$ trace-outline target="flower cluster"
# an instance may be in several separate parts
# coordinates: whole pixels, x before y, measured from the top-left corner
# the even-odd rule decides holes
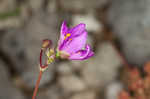
[[[60,57],[58,58],[73,60],[84,60],[89,58],[94,55],[94,52],[93,52],[88,44],[86,44],[87,34],[87,32],[85,28],[85,24],[81,23],[73,28],[68,28],[65,21],[64,21],[61,27],[60,38],[58,42],[58,45],[55,49],[52,45],[52,44],[51,40],[46,39],[42,41],[42,46],[40,54],[40,72],[36,84],[32,98],[33,99],[35,99],[39,85],[42,75],[43,72],[48,68],[48,64],[52,63],[55,59],[56,58]],[[45,56],[46,56],[46,60],[43,64],[43,60],[42,62],[44,56]],[[42,54],[44,53],[44,55]]]
[[[41,67],[44,71],[44,67],[45,68],[52,62],[53,62],[54,59],[58,57],[63,59],[76,60],[84,60],[89,58],[94,55],[94,53],[91,49],[91,48],[87,43],[86,45],[87,36],[87,32],[85,28],[86,26],[85,24],[81,23],[76,26],[72,28],[68,28],[65,21],[62,24],[60,34],[60,36],[57,47],[56,48],[56,52],[55,49],[50,45],[52,45],[50,40],[43,40],[43,41],[40,57],[40,69]],[[43,52],[45,52],[47,57],[47,59],[44,66],[43,64],[42,66],[42,58]]]
[[[145,64],[144,69],[144,76],[142,76],[142,72],[140,72],[138,68],[134,68],[130,69],[132,68],[128,69],[130,68],[125,68],[125,71],[126,73],[124,77],[125,78],[124,80],[125,84],[129,87],[125,90],[122,90],[119,95],[118,99],[150,99],[150,62],[149,62]]]

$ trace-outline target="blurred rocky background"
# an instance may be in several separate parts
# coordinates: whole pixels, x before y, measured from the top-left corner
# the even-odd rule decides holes
[[[43,39],[50,39],[53,41],[53,45],[56,47],[59,36],[61,23],[65,19],[70,27],[74,26],[82,22],[86,24],[88,34],[88,38],[87,42],[91,45],[95,53],[93,58],[83,61],[62,61],[55,62],[49,66],[48,70],[44,74],[41,82],[39,91],[36,99],[117,99],[119,92],[125,87],[121,80],[121,70],[126,66],[135,66],[142,69],[143,64],[150,59],[150,6],[149,8],[150,0],[0,0],[0,99],[31,99],[33,91],[39,72],[39,56],[41,45]]]

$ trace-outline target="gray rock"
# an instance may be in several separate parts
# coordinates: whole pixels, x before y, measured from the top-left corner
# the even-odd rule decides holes
[[[58,39],[59,35],[58,34],[60,29],[58,27],[59,24],[57,24],[61,21],[58,20],[58,16],[55,14],[52,15],[41,13],[38,14],[31,18],[31,21],[30,19],[28,24],[26,24],[25,30],[26,34],[25,32],[26,38],[26,44],[27,56],[29,56],[30,60],[33,59],[35,59],[35,55],[38,55],[39,54],[42,41],[42,40],[47,39],[48,39],[52,40],[53,44],[53,46],[56,46]],[[37,62],[37,59],[36,60]]]
[[[117,82],[114,82],[110,84],[106,87],[106,99],[117,99],[119,95],[119,94],[123,88],[123,85],[119,82],[115,81]]]
[[[30,8],[28,3],[25,3],[21,5],[20,8],[21,12],[20,13],[20,17],[23,22],[23,23],[27,22],[28,22],[28,21],[32,15],[31,10],[31,8]],[[24,25],[24,24],[23,24],[23,25]]]
[[[66,76],[62,76],[60,77],[58,82],[65,92],[70,92],[68,93],[73,92],[78,92],[82,91],[86,89],[86,85],[82,79],[75,75],[70,75]]]
[[[1,40],[1,49],[6,56],[7,57],[11,60],[12,64],[11,66],[15,68],[16,71],[21,73],[22,72],[24,71],[24,68],[27,62],[25,50],[26,46],[25,45],[25,33],[24,35],[23,30],[10,29],[10,31],[8,28],[8,31],[4,33],[4,34]]]
[[[4,64],[2,60],[0,60],[0,99],[25,99],[24,94],[17,88],[16,87],[13,83],[12,81],[12,77],[11,79],[7,69],[5,64]]]
[[[43,38],[44,39],[50,39],[53,41],[53,45],[56,46],[58,37],[59,30],[58,26],[59,21],[57,17],[58,17],[55,13],[51,14],[41,13],[39,11],[39,13],[31,17],[28,21],[25,26],[19,29],[9,30],[8,31],[4,36],[1,43],[2,43],[2,49],[8,56],[12,61],[14,65],[13,67],[20,73],[22,77],[26,84],[30,87],[34,87],[37,79],[39,66],[39,60],[40,50]],[[41,82],[41,85],[45,84],[52,80],[53,78],[54,68],[54,64],[51,64],[49,67],[48,71],[45,73],[44,72],[43,78]]]
[[[101,6],[101,8],[105,6],[110,0],[94,0],[90,1],[86,0],[60,0],[60,2],[62,6],[65,10],[69,10],[82,11],[87,11],[92,10],[96,8],[100,8]]]
[[[57,65],[58,68],[57,69],[58,74],[61,75],[68,75],[73,74],[73,70],[74,71],[72,67],[72,64],[69,62],[63,62],[65,63],[61,63],[58,67]]]
[[[23,22],[20,17],[13,17],[9,18],[5,20],[0,20],[0,29],[2,30],[3,29],[12,28],[16,28],[20,27],[23,23],[21,22]]]
[[[57,29],[59,21],[56,14],[50,15],[45,15],[42,12],[40,16],[40,14],[36,15],[30,20],[29,20],[30,22],[26,25],[25,30],[26,42],[25,40],[26,49],[25,47],[26,54],[28,61],[29,65],[30,66],[26,67],[25,71],[23,75],[25,75],[22,77],[25,77],[26,81],[30,81],[28,82],[29,84],[30,82],[32,86],[36,84],[31,82],[30,80],[36,81],[37,77],[34,76],[38,75],[35,73],[38,67],[39,61],[39,56],[41,45],[43,39],[48,39],[52,40],[53,44],[53,46],[56,46],[58,37],[58,33],[59,29]],[[44,73],[43,78],[43,82],[41,80],[41,84],[43,83],[43,84],[47,83],[51,80],[53,79],[54,67],[53,63],[52,65],[49,66],[48,72]],[[41,15],[43,14],[43,16]]]
[[[55,0],[49,0],[47,7],[47,12],[52,13],[57,12],[58,4],[59,3]]]
[[[78,93],[72,96],[70,99],[96,99],[96,93],[93,91],[92,91],[88,90],[90,91],[86,91],[79,93]]]
[[[82,69],[83,67],[84,69],[84,61],[80,60],[71,60],[69,61],[73,64],[71,65],[74,70],[78,70],[81,71]]]
[[[16,28],[23,24],[23,21],[21,17],[20,16],[22,11],[21,10],[20,6],[18,6],[16,0],[1,0],[0,3],[0,29],[15,28]]]
[[[0,13],[6,13],[6,12],[14,10],[16,7],[16,1],[14,0],[1,0],[0,3]]]
[[[27,2],[29,6],[33,12],[37,12],[42,9],[43,3],[44,5],[44,0],[30,0]]]
[[[84,80],[88,85],[91,88],[101,88],[105,86],[115,79],[116,79],[118,72],[117,73],[119,66],[120,68],[121,62],[120,57],[118,56],[116,52],[112,46],[109,42],[104,42],[106,43],[101,43],[103,44],[98,47],[97,53],[95,53],[95,56],[88,60],[84,63],[84,67],[81,72],[82,76]]]
[[[150,25],[150,18],[149,20],[150,14],[150,10],[149,3],[150,5],[150,0],[114,0],[108,11],[108,23],[111,26],[114,33],[119,39],[121,43],[122,47],[122,50],[126,57],[129,62],[134,64],[141,65],[147,61],[149,60],[150,56],[150,43],[149,45],[150,39],[150,29],[149,31]]]
[[[97,20],[95,16],[95,13],[94,12],[90,12],[87,14],[82,15],[80,14],[75,14],[72,16],[73,26],[74,26],[80,23],[85,23],[86,24],[86,28],[88,32],[93,32],[94,34],[101,33],[102,35],[102,31],[103,27],[102,23]]]
[[[64,96],[64,95],[61,89],[58,85],[54,85],[50,87],[45,88],[47,89],[43,91],[39,91],[38,96],[37,94],[37,99],[65,99],[63,98]]]

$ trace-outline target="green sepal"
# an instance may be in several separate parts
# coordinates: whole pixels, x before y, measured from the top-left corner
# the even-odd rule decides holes
[[[60,56],[60,52],[57,52],[56,54],[56,58],[59,58]]]

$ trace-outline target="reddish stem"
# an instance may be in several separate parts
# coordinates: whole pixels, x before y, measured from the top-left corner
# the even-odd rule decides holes
[[[121,54],[121,53],[112,41],[112,45],[119,56],[122,62],[126,67],[127,65],[127,69],[128,68],[132,67],[130,65],[125,58],[123,54]]]
[[[43,50],[41,48],[40,55],[40,67],[42,67],[42,58]]]
[[[45,68],[49,65],[45,62],[44,66],[43,64],[42,66],[42,59],[43,53],[43,49],[41,49],[40,54],[40,68],[44,69]]]
[[[43,72],[40,70],[40,71],[37,82],[36,83],[34,91],[32,98],[33,99],[35,99],[39,86],[42,75]]]
[[[40,81],[42,77],[43,72],[45,71],[48,66],[47,62],[45,62],[44,66],[42,63],[42,58],[44,50],[48,49],[49,47],[50,49],[51,42],[52,44],[51,40],[46,39],[44,40],[43,41],[42,48],[40,52],[40,60],[39,58],[40,64],[40,71],[37,82],[36,83],[35,88],[33,94],[32,99],[36,99],[35,98],[37,94],[38,89],[39,87]]]
[[[41,49],[40,54],[40,71],[37,82],[36,83],[35,88],[33,94],[32,99],[36,99],[34,98],[36,97],[39,86],[41,78],[42,78],[43,70],[41,69],[47,69],[45,68],[49,65],[46,64],[42,65],[42,61],[43,49]]]

